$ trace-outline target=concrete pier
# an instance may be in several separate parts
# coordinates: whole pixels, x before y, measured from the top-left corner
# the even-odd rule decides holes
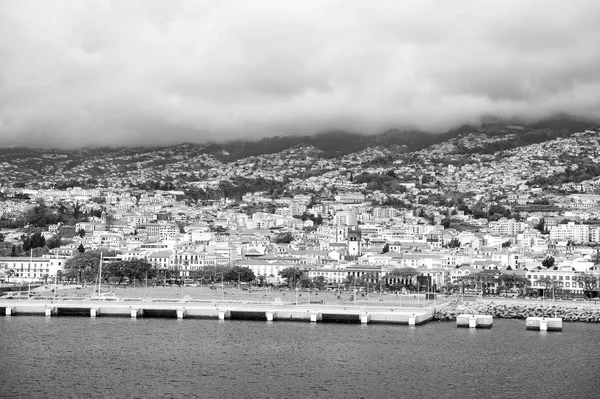
[[[552,331],[562,331],[562,318],[555,318],[533,317],[528,317],[526,320],[526,330]]]
[[[301,305],[292,303],[251,303],[239,301],[224,302],[210,301],[141,299],[121,299],[101,300],[79,299],[64,300],[42,299],[32,299],[12,300],[0,300],[0,309],[4,308],[6,316],[18,315],[48,315],[61,317],[74,316],[95,318],[101,315],[105,317],[153,318],[157,317],[177,319],[187,318],[194,319],[210,318],[221,320],[232,319],[236,320],[273,321],[281,320],[307,322],[320,322],[362,324],[374,324],[378,323],[411,325],[412,326],[423,324],[431,320],[434,312],[432,308],[408,308],[377,306],[348,306],[316,304]]]
[[[457,327],[478,328],[491,328],[493,323],[493,317],[490,315],[480,315],[462,314],[457,316],[456,321]]]

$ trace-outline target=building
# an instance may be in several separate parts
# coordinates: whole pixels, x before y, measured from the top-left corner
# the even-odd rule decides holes
[[[590,232],[589,225],[581,224],[575,224],[575,222],[569,222],[566,224],[559,224],[559,225],[550,227],[549,231],[551,240],[561,241],[570,240],[579,243],[589,242]]]
[[[28,282],[53,280],[56,275],[57,277],[58,272],[64,270],[65,258],[42,258],[20,257],[2,257],[0,260],[0,271],[3,275],[8,277],[11,281]],[[8,276],[10,272],[13,276]]]
[[[347,252],[349,257],[356,258],[362,255],[362,246],[361,242],[362,236],[361,230],[357,228],[348,230],[348,238],[347,236],[348,243],[348,247]]]

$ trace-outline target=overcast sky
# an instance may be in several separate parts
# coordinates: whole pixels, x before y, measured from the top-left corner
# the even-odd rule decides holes
[[[169,144],[187,141],[199,142],[287,134],[306,134],[333,129],[345,129],[357,132],[378,132],[387,128],[409,126],[438,131],[477,120],[483,115],[540,117],[559,112],[595,117],[600,116],[600,6],[597,0],[411,1],[247,0],[235,1],[119,0],[109,1],[59,0],[0,0],[0,145],[60,146]]]

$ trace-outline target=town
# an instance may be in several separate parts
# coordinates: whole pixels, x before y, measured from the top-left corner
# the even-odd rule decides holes
[[[103,284],[197,285],[216,286],[225,282],[258,286],[386,292],[415,292],[589,299],[598,297],[600,276],[600,132],[593,128],[528,144],[516,145],[524,128],[510,125],[501,136],[470,131],[414,151],[404,146],[374,146],[335,157],[324,156],[322,150],[308,145],[296,145],[282,151],[228,160],[200,151],[202,147],[186,144],[164,149],[111,151],[79,158],[53,150],[5,151],[0,160],[2,172],[0,196],[0,280],[5,283],[94,283],[101,263]]]

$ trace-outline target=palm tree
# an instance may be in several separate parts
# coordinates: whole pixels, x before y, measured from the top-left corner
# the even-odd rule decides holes
[[[539,283],[544,286],[544,298],[546,294],[546,290],[552,289],[553,295],[558,284],[558,280],[553,279],[548,277],[544,277],[539,280]]]
[[[387,275],[388,279],[388,284],[390,276],[397,284],[399,278],[401,284],[410,287],[416,284],[416,278],[419,272],[415,269],[410,267],[403,268],[397,268],[393,270]]]

